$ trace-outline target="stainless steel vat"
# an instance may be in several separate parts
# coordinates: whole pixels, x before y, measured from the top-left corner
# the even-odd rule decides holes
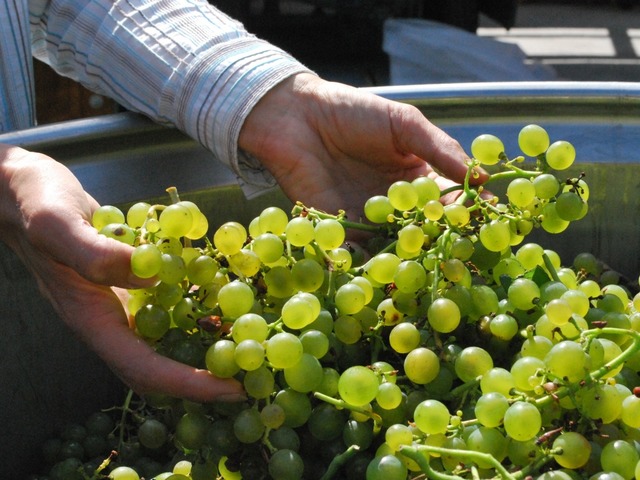
[[[462,84],[372,88],[376,94],[416,105],[425,115],[459,141],[467,151],[473,138],[482,132],[501,136],[510,155],[518,154],[516,140],[519,129],[530,122],[545,126],[553,139],[566,139],[575,144],[579,158],[571,176],[583,170],[591,187],[590,212],[587,218],[573,224],[565,234],[551,237],[537,233],[535,239],[559,252],[567,264],[577,252],[590,251],[624,274],[634,278],[640,273],[640,119],[640,85],[623,83],[548,83]],[[47,301],[38,294],[35,283],[10,250],[0,243],[0,389],[0,423],[3,427],[0,437],[0,449],[8,453],[0,466],[0,477],[23,478],[38,464],[40,442],[63,422],[80,419],[97,408],[111,406],[122,394],[122,387],[95,356],[74,339],[58,319]],[[161,127],[137,115],[126,113],[47,126],[1,135],[0,142],[11,143],[51,155],[71,168],[86,188],[99,202],[123,205],[142,199],[165,198],[165,187],[176,185],[184,198],[195,199],[214,224],[233,219],[247,223],[264,205],[290,205],[278,189],[261,198],[246,201],[232,173],[201,147],[177,131]]]

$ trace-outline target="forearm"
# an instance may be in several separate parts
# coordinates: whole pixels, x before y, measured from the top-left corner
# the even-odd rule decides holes
[[[110,96],[129,109],[146,114],[158,122],[172,124],[196,139],[239,173],[237,150],[238,135],[245,118],[261,97],[278,83],[289,76],[307,69],[283,51],[247,33],[243,26],[201,0],[30,0],[31,22],[35,48],[34,54],[49,63],[60,72],[77,80],[93,90]]]

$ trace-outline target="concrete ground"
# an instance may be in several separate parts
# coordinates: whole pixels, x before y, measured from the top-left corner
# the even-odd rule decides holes
[[[481,14],[477,35],[517,44],[526,56],[526,61],[553,68],[558,79],[582,81],[637,81],[640,77],[640,0],[521,0],[517,10],[515,24],[511,29],[507,30]],[[281,15],[274,18],[258,15],[245,21],[250,30],[286,49],[326,78],[359,86],[386,85],[390,83],[389,70],[389,58],[382,50],[382,32],[379,26],[358,18],[337,19],[305,11],[304,1],[280,0]]]
[[[478,34],[518,44],[528,57],[534,61],[553,67],[562,79],[582,81],[640,81],[640,1],[633,2],[630,8],[622,8],[614,2],[603,2],[596,4],[587,1],[566,3],[537,1],[522,3],[518,8],[515,26],[508,31],[497,26],[487,19],[482,19]]]

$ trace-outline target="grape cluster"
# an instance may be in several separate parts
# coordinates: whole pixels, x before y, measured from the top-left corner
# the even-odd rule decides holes
[[[267,207],[246,227],[231,220],[207,237],[208,222],[195,204],[181,200],[173,189],[171,205],[134,204],[125,214],[111,205],[98,208],[92,221],[99,232],[135,246],[130,265],[135,275],[158,278],[156,287],[131,291],[128,306],[137,332],[162,354],[220,377],[240,379],[248,395],[247,402],[200,404],[155,396],[137,400],[130,394],[108,445],[117,452],[137,444],[139,457],[111,456],[87,478],[179,480],[191,479],[372,480],[499,478],[508,479],[640,479],[640,297],[591,254],[581,254],[567,267],[554,251],[523,239],[536,227],[556,234],[586,214],[589,191],[583,175],[559,181],[556,173],[570,167],[576,157],[572,144],[562,140],[551,143],[547,132],[536,124],[523,127],[517,140],[523,155],[508,159],[501,139],[485,133],[473,141],[467,178],[462,185],[444,191],[428,176],[392,184],[385,195],[372,196],[364,206],[365,220],[359,222],[296,203],[290,215],[278,207]],[[484,186],[474,187],[471,181],[479,164],[496,170]],[[345,240],[350,229],[367,236],[366,249]],[[491,188],[499,180],[508,183],[503,203]],[[441,197],[458,191],[457,200],[444,206]]]

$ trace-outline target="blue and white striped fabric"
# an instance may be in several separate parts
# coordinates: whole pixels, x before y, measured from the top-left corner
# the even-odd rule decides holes
[[[161,123],[174,125],[210,149],[216,157],[231,166],[238,175],[251,184],[272,185],[273,181],[255,161],[239,154],[237,144],[240,128],[251,109],[268,90],[287,77],[308,70],[285,52],[248,33],[240,23],[230,18],[203,0],[1,0],[0,5],[0,130],[24,128],[34,124],[33,78],[30,54],[50,65],[61,74],[74,79],[93,91],[110,97],[130,110],[140,112]]]

